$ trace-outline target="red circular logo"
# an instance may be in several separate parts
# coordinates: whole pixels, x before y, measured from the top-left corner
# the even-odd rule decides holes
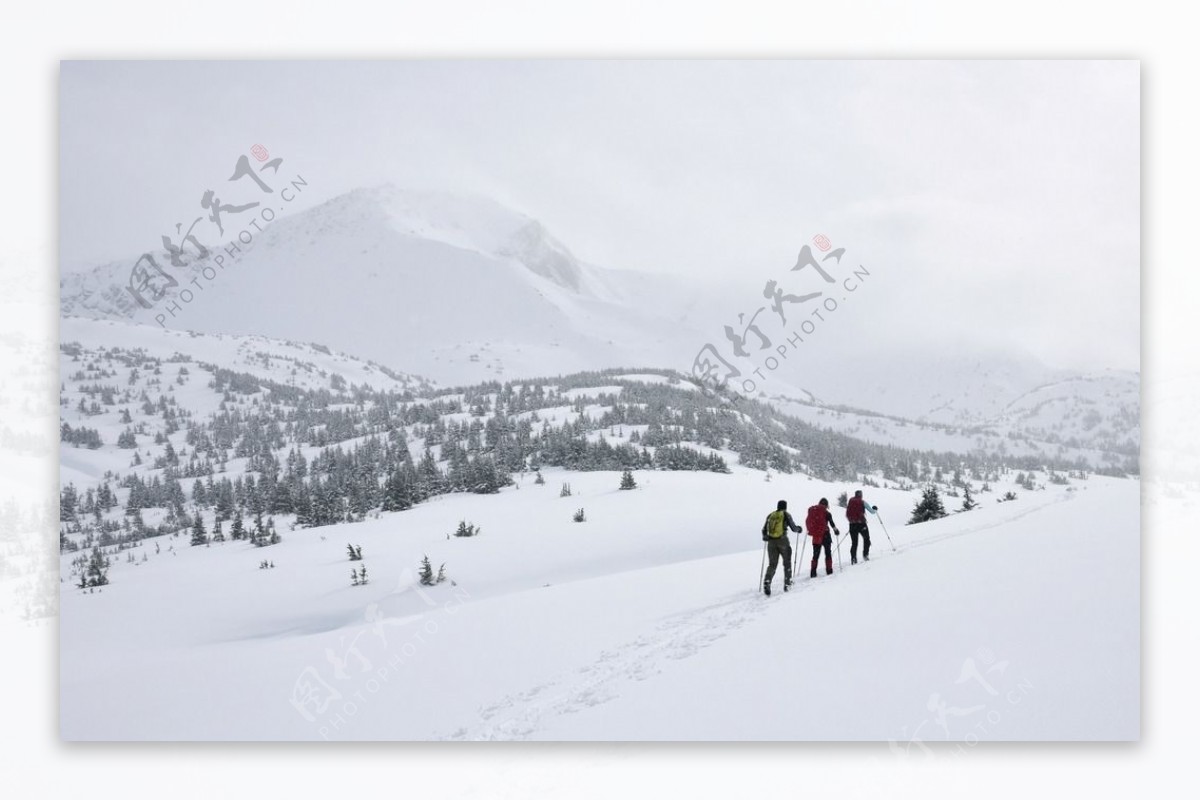
[[[267,160],[269,156],[268,150],[260,144],[255,144],[251,149],[251,153],[258,161],[262,162]]]
[[[814,244],[823,252],[827,251],[832,247],[830,239],[822,234],[818,234],[813,239]]]

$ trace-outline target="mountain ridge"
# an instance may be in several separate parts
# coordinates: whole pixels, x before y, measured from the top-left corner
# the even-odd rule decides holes
[[[160,315],[166,326],[216,334],[262,335],[281,340],[310,341],[452,385],[638,364],[688,371],[704,342],[720,342],[721,322],[731,322],[727,300],[734,290],[668,276],[615,270],[580,260],[538,220],[483,196],[402,189],[385,184],[357,189],[270,223],[174,317],[164,316],[165,300],[150,310],[139,306],[126,286],[133,261],[102,264],[87,273],[65,273],[60,281],[62,315],[155,324]],[[943,342],[916,350],[891,347],[888,336],[870,333],[841,344],[833,338],[806,354],[803,373],[782,371],[761,388],[765,396],[862,409],[934,425],[976,426],[993,424],[1022,398],[1055,381],[1087,393],[1088,373],[1046,368],[1030,355],[998,351],[956,353]],[[175,268],[164,251],[155,257],[182,288],[212,272],[213,247],[206,261],[186,250],[183,267]],[[1136,405],[1138,374],[1113,372],[1113,413],[1124,419]],[[1137,425],[1127,424],[1115,437],[1141,436]],[[1078,404],[1059,403],[1065,414],[1079,412]],[[1055,420],[1037,422],[1043,433],[1054,430]]]

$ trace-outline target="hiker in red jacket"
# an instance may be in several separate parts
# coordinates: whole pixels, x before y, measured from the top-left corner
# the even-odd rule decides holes
[[[877,507],[867,504],[862,497],[862,491],[858,489],[852,499],[847,502],[846,515],[849,522],[848,532],[851,539],[851,564],[857,564],[857,547],[860,534],[863,541],[863,561],[869,561],[870,539],[866,518],[866,511],[877,513]]]
[[[825,497],[817,504],[808,509],[805,527],[813,542],[813,554],[810,577],[816,578],[820,551],[824,547],[825,555],[826,575],[833,574],[832,554],[830,544],[831,536],[829,532],[829,527],[840,536],[840,532],[828,510],[828,501]]]

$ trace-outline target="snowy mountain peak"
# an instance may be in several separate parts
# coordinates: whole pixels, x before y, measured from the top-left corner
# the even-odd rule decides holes
[[[488,197],[478,195],[406,189],[389,183],[354,190],[331,200],[309,212],[327,226],[331,224],[346,227],[382,222],[404,236],[441,243],[489,256],[514,260],[535,274],[573,292],[585,291],[584,267],[561,241],[552,236],[541,222],[509,208]]]
[[[390,183],[353,191],[349,196],[375,203],[384,211],[395,228],[404,233],[484,253],[495,253],[515,232],[531,222],[530,218],[507,208],[490,198],[478,195],[404,189]]]
[[[534,273],[550,280],[559,285],[576,292],[583,290],[583,269],[580,263],[562,243],[550,235],[543,225],[536,221],[532,221],[514,233],[498,253],[517,260]]]

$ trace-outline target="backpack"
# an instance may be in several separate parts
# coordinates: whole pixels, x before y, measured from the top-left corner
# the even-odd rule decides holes
[[[768,536],[773,539],[778,539],[784,536],[786,528],[786,511],[776,510],[768,515],[767,519],[768,529]]]
[[[863,499],[855,497],[850,499],[847,504],[846,511],[846,517],[851,522],[862,522],[865,518],[865,503]]]
[[[827,532],[827,508],[817,504],[808,508],[806,520],[806,528],[810,536],[812,536],[814,543],[820,543]]]

